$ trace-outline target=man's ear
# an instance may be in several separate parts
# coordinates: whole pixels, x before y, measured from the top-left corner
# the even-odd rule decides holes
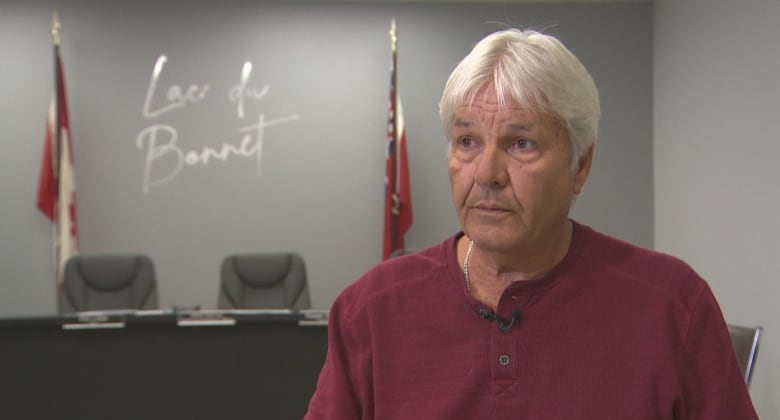
[[[574,176],[573,191],[574,194],[579,194],[583,188],[590,171],[593,159],[594,151],[594,145],[591,145],[583,155],[579,158]]]

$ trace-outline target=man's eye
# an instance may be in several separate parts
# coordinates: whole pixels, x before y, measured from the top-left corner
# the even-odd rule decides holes
[[[469,147],[473,146],[475,141],[472,137],[469,137],[465,136],[467,137],[462,137],[457,140],[457,143],[459,147]]]
[[[536,143],[531,140],[523,139],[515,139],[511,145],[511,148],[518,150],[529,150],[535,148],[535,144]]]

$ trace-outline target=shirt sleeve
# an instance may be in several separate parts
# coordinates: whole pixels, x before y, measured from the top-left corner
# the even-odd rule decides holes
[[[681,362],[683,399],[680,418],[687,420],[749,420],[758,418],[751,401],[745,381],[739,366],[727,326],[715,297],[706,283],[702,283],[702,287],[692,307],[687,330],[685,334],[685,356]]]
[[[349,304],[346,294],[342,294],[333,304],[330,311],[328,323],[328,349],[324,365],[320,373],[315,391],[310,401],[304,420],[353,420],[370,419],[372,410],[370,406],[371,384],[371,359],[369,334],[361,334],[361,328],[353,323],[355,312]]]

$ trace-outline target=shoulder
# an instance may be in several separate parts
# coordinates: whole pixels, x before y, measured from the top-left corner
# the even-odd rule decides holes
[[[352,314],[364,313],[370,309],[385,306],[395,307],[413,304],[428,295],[446,290],[453,270],[452,264],[457,264],[454,258],[454,246],[457,235],[426,249],[392,258],[375,265],[341,292],[334,302],[332,310],[344,310]]]
[[[581,236],[581,258],[584,265],[599,274],[620,283],[626,287],[632,287],[643,293],[661,298],[665,297],[689,308],[694,305],[701,295],[709,290],[707,283],[688,263],[673,255],[641,247],[597,231],[587,226],[579,225],[577,231]]]

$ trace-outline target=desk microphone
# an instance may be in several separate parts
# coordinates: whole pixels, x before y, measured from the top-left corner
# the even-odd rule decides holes
[[[513,309],[511,314],[511,318],[507,319],[499,316],[494,312],[490,310],[484,308],[478,307],[474,308],[478,315],[479,315],[486,320],[491,321],[495,321],[502,332],[509,332],[513,327],[522,314],[519,309]]]

